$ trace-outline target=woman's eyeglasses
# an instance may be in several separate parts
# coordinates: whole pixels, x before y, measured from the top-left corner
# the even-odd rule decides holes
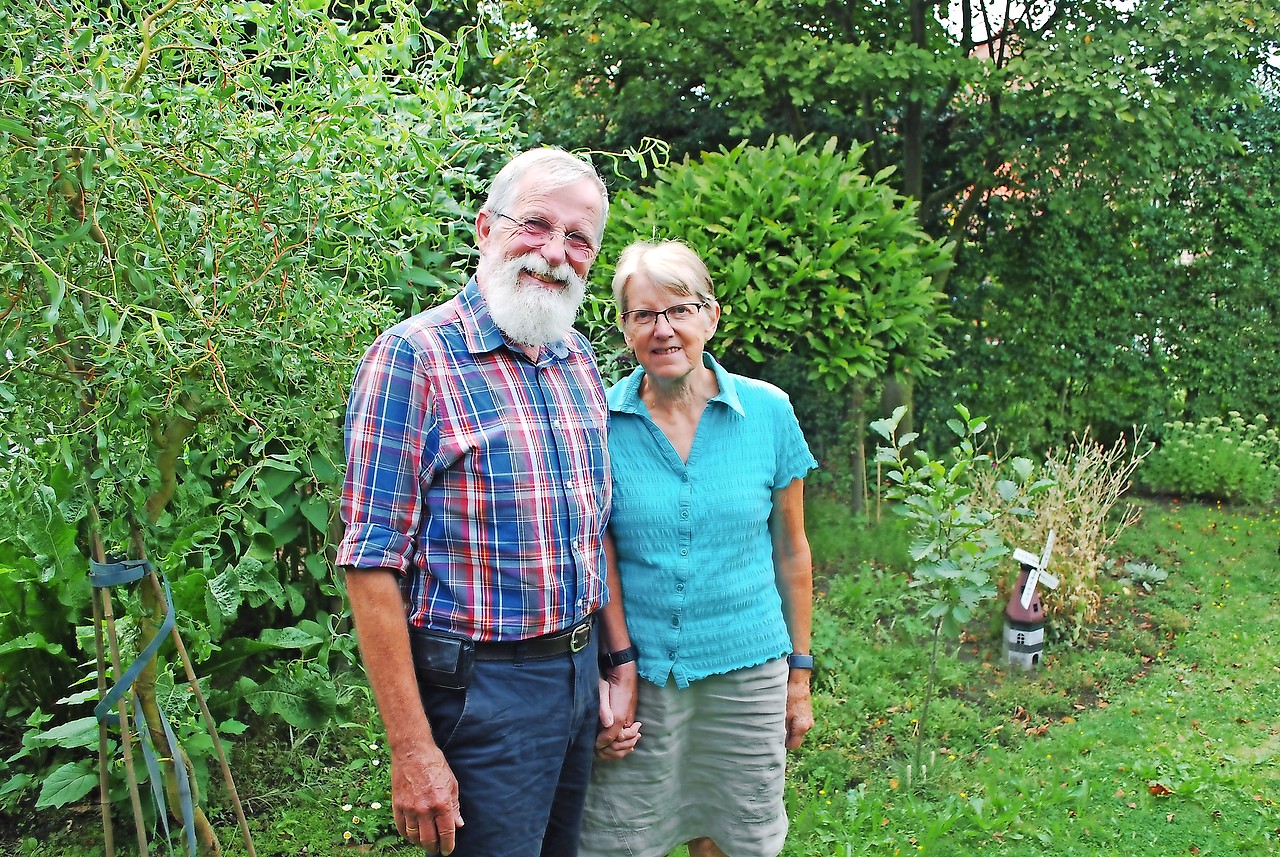
[[[635,328],[644,327],[656,324],[657,318],[662,315],[673,326],[693,320],[705,305],[700,302],[689,302],[674,305],[659,311],[644,309],[625,312],[620,315],[623,323]]]

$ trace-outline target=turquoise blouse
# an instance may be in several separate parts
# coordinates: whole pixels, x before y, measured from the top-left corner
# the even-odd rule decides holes
[[[775,492],[817,467],[785,393],[771,384],[727,373],[710,355],[703,353],[704,364],[714,371],[720,391],[708,404],[698,425],[687,464],[679,457],[638,396],[644,369],[638,368],[608,391],[610,418],[608,437],[613,477],[613,506],[609,527],[616,545],[628,631],[639,652],[639,676],[662,687],[671,676],[681,688],[701,678],[761,664],[792,651],[775,577],[769,521]]]

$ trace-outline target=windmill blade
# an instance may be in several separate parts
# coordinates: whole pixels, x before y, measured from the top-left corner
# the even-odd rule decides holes
[[[1025,550],[1019,548],[1013,551],[1013,558],[1021,565],[1033,567],[1038,567],[1040,561],[1038,557]]]
[[[1037,566],[1043,572],[1047,567],[1048,562],[1055,540],[1055,533],[1053,529],[1050,529],[1047,538],[1046,543]]]
[[[1039,576],[1039,582],[1050,589],[1056,589],[1059,585],[1060,582],[1058,577],[1045,571],[1041,570]]]
[[[1025,609],[1029,609],[1035,590],[1037,584],[1041,576],[1041,570],[1033,567],[1029,573],[1021,595],[1020,602],[1021,606]]]

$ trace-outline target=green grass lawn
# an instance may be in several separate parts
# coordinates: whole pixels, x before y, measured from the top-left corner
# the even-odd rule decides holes
[[[1274,645],[1280,609],[1280,515],[1192,505],[1148,505],[1142,522],[1117,545],[1124,557],[1150,562],[1170,572],[1151,592],[1113,582],[1106,587],[1105,619],[1090,650],[1070,650],[1048,643],[1041,670],[1025,675],[1004,668],[999,653],[1000,606],[992,605],[992,621],[950,651],[940,670],[942,691],[928,718],[924,771],[911,767],[927,658],[922,644],[912,649],[902,629],[910,620],[892,615],[897,574],[856,567],[838,534],[838,515],[815,509],[817,560],[828,576],[818,640],[830,668],[817,676],[819,728],[794,762],[792,824],[786,855],[941,854],[951,850],[992,854],[1257,855],[1276,853],[1280,845],[1280,661]]]
[[[1280,610],[1280,513],[1188,504],[1147,504],[1142,521],[1117,544],[1117,559],[1148,562],[1170,573],[1149,590],[1107,579],[1101,616],[1088,648],[1072,649],[1050,638],[1041,668],[1028,674],[1006,668],[999,653],[1002,602],[946,649],[938,669],[938,692],[924,724],[919,721],[929,661],[923,626],[904,606],[908,569],[901,531],[890,519],[870,528],[854,524],[838,504],[812,496],[808,516],[820,591],[815,617],[815,729],[792,759],[788,795],[792,824],[787,857],[977,853],[995,855],[1270,855],[1280,848],[1280,657],[1275,648]],[[288,735],[252,729],[234,747],[233,764],[258,855],[422,854],[387,835],[390,818],[386,751],[360,685],[345,685],[353,715],[322,733]],[[17,843],[0,843],[0,854],[72,857],[103,853],[101,823],[91,806],[33,819]],[[233,817],[215,792],[212,811],[228,856],[246,853]],[[130,822],[122,813],[116,824],[116,854],[134,854]],[[916,737],[923,728],[920,766],[915,765]]]

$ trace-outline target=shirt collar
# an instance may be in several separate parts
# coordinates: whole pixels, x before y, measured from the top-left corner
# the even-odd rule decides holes
[[[458,296],[460,308],[459,317],[465,342],[471,354],[489,353],[505,347],[518,353],[523,353],[510,342],[494,321],[476,279],[472,277]],[[539,355],[541,363],[547,349],[558,360],[565,360],[571,352],[580,352],[583,346],[570,337],[550,343]]]
[[[608,392],[609,409],[614,412],[640,414],[646,412],[639,395],[640,388],[645,373],[643,367],[638,367],[630,375],[623,379]],[[729,373],[708,353],[704,351],[702,357],[703,365],[713,370],[720,392],[708,401],[722,403],[741,416],[746,416],[738,394],[735,378]]]

